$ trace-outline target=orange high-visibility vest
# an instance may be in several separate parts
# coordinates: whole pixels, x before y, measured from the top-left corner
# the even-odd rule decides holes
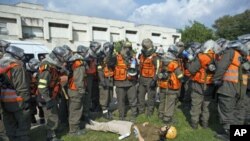
[[[96,60],[95,59],[91,59],[89,64],[89,68],[86,70],[86,74],[96,74],[97,72],[97,67]]]
[[[170,75],[168,79],[166,80],[159,80],[158,83],[159,87],[164,89],[169,88],[167,89],[177,90],[181,88],[181,83],[180,81],[174,72],[178,67],[180,67],[179,63],[176,61],[172,61],[166,66],[164,67],[166,67],[168,72],[171,73],[168,75]]]
[[[224,73],[223,80],[226,81],[236,83],[238,83],[239,79],[239,67],[241,64],[240,59],[239,59],[241,56],[239,52],[235,50],[234,51],[234,55],[231,63],[227,69],[228,70]]]
[[[103,70],[104,74],[104,77],[113,77],[114,73],[114,71],[113,70],[108,68],[106,64]]]
[[[73,74],[69,79],[69,89],[73,90],[77,90],[77,87],[74,81],[74,79]],[[71,67],[72,71],[73,71],[79,67],[83,65],[83,62],[79,60],[75,60],[77,61],[74,61]]]
[[[196,72],[196,73],[192,78],[193,81],[204,84],[210,84],[212,83],[213,75],[215,75],[211,73],[207,73],[208,66],[213,60],[214,58],[215,60],[215,54],[212,52],[210,52],[206,54],[202,53],[198,54],[198,58],[200,61],[201,66],[198,72]]]
[[[123,58],[121,54],[118,54],[117,57],[117,63],[115,67],[114,74],[114,80],[126,80],[127,76],[127,65],[125,63]]]
[[[3,102],[9,103],[10,102],[19,102],[23,101],[23,98],[22,97],[17,95],[16,90],[9,88],[2,89],[4,88],[1,89],[0,101]],[[20,65],[16,64],[18,63],[13,63],[4,68],[0,68],[0,74],[6,74],[9,80],[11,80],[12,74],[11,76],[11,72],[10,70],[15,67]]]
[[[156,70],[155,70],[156,68],[153,63],[153,60],[156,55],[157,54],[152,54],[151,56],[146,58],[142,55],[141,54],[139,58],[140,62],[140,75],[144,77],[151,78],[153,78],[155,76]]]
[[[60,88],[60,74],[61,76],[60,72],[58,72],[57,68],[51,66],[47,64],[44,64],[40,66],[39,69],[39,73],[41,73],[46,70],[47,70],[47,68],[50,73],[51,77],[49,85],[49,90],[52,91],[51,97],[52,99],[56,98],[57,94],[58,95]]]

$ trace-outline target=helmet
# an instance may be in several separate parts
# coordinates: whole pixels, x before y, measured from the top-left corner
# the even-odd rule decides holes
[[[105,56],[108,56],[110,53],[111,55],[114,49],[114,47],[113,43],[107,42],[106,41],[103,45],[102,50],[103,54],[105,54]],[[132,47],[132,46],[131,45],[131,47]]]
[[[146,40],[145,38],[142,42],[142,47],[147,50],[153,48],[153,43],[148,37]]]
[[[89,48],[82,45],[79,45],[77,48],[77,53],[83,56],[84,57],[87,55],[88,51]]]
[[[52,51],[52,52],[60,62],[64,62],[68,61],[71,56],[71,55],[70,51],[66,49],[67,48],[60,46],[55,47]]]
[[[167,132],[165,137],[167,138],[165,139],[175,139],[177,135],[177,131],[175,127],[173,126],[167,126]]]
[[[238,40],[240,40],[244,43],[250,41],[250,34],[243,34],[245,35],[238,36]]]
[[[61,46],[67,50],[71,51],[72,52],[71,48],[67,45],[65,45]]]
[[[214,51],[215,48],[219,48],[219,46],[216,42],[212,40],[209,40],[205,42],[201,47],[201,52],[206,53],[210,52],[208,51],[211,50],[209,51]]]
[[[23,60],[25,58],[24,54],[24,50],[15,46],[14,46],[10,45],[12,46],[7,47],[6,52],[10,54],[14,57],[19,60]]]
[[[123,43],[123,47],[128,48],[132,48],[132,43],[128,41],[126,41]]]
[[[228,44],[230,41],[223,38],[218,39],[216,42],[219,46],[216,48],[214,48],[214,50],[215,54],[220,54],[227,48]]]
[[[6,41],[2,40],[0,40],[0,47],[8,47],[10,43]]]
[[[228,48],[232,48],[239,51],[241,55],[246,56],[248,56],[249,52],[248,54],[248,49],[246,45],[242,44],[239,40],[234,40],[236,41],[230,41],[228,44]]]
[[[90,47],[89,52],[90,56],[95,57],[97,57],[101,51],[101,44],[99,42],[93,41],[90,43]]]
[[[168,51],[172,53],[177,56],[178,56],[179,52],[179,48],[175,45],[170,45],[168,49]]]
[[[156,51],[156,54],[161,57],[163,57],[163,56],[165,52],[163,48],[162,47],[158,47]]]
[[[148,39],[144,39],[142,42],[142,50],[141,51],[143,54],[144,55],[147,57],[151,55],[155,52],[153,45],[153,43],[150,39],[146,38]]]
[[[201,43],[197,42],[193,42],[189,44],[189,48],[191,48],[194,54],[198,54],[200,50],[201,46]]]
[[[166,52],[163,56],[161,60],[162,62],[167,64],[171,61],[176,60],[176,56],[172,53],[170,52]]]
[[[178,47],[184,47],[184,43],[180,41],[178,43],[177,41],[175,45]]]
[[[28,68],[33,71],[36,71],[38,68],[40,64],[40,61],[37,59],[33,58],[29,60],[28,64]]]

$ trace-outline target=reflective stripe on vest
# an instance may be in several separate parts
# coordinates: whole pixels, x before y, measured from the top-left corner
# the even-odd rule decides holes
[[[156,72],[155,67],[153,63],[153,60],[156,55],[154,54],[150,55],[152,56],[146,58],[142,55],[140,55],[140,75],[144,77],[154,78],[152,77],[154,77]]]
[[[238,83],[239,79],[239,70],[240,62],[239,58],[241,57],[240,53],[238,51],[234,51],[234,55],[232,61],[227,70],[224,74],[223,79],[225,81],[233,82],[234,83]]]
[[[19,102],[23,101],[23,98],[21,96],[17,96],[16,91],[13,89],[1,89],[1,94],[0,98],[1,102]]]

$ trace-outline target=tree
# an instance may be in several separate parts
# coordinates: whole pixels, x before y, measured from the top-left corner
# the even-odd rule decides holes
[[[213,26],[215,28],[216,32],[215,32],[218,37],[220,37],[232,40],[238,38],[236,37],[243,34],[247,34],[250,33],[250,10],[246,10],[246,11],[240,14],[239,14],[232,16],[226,15],[216,20]]]
[[[191,23],[191,26],[185,26],[184,30],[180,30],[180,31],[182,35],[182,41],[186,44],[190,42],[198,42],[202,43],[210,39],[213,39],[214,38],[213,31],[214,30],[210,29],[204,25],[198,22],[198,21],[189,22]]]

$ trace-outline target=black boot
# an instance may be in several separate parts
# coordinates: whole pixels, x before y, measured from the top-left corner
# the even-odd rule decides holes
[[[230,139],[230,132],[228,128],[227,130],[225,130],[221,133],[217,133],[215,136],[215,138],[219,139],[223,141],[229,141]]]

